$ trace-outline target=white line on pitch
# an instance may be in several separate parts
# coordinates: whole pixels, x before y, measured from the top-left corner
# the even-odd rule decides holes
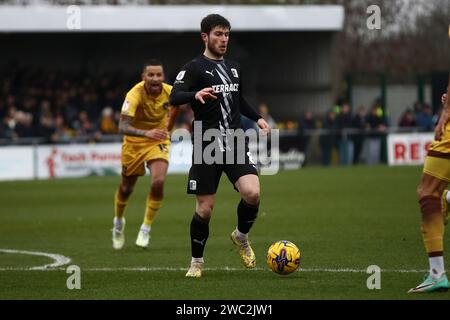
[[[62,255],[49,253],[30,251],[21,250],[5,249],[0,249],[0,252],[6,253],[19,254],[23,254],[47,257],[53,259],[54,262],[50,264],[46,264],[46,265],[27,268],[23,268],[21,269],[32,270],[43,270],[54,269],[70,263],[71,259]],[[0,268],[1,271],[6,271],[2,269],[9,269],[7,268]],[[13,269],[15,268],[10,268]]]
[[[54,270],[59,271],[65,270],[66,269],[61,267],[68,264],[71,262],[71,258],[58,254],[22,250],[4,249],[0,249],[0,252],[7,253],[23,254],[40,256],[44,256],[53,259],[53,263],[41,266],[29,267],[0,267],[0,271],[50,271]],[[104,272],[127,271],[145,272],[160,271],[177,272],[186,271],[188,268],[178,267],[132,267],[98,268],[89,267],[81,269],[84,271],[93,272]],[[339,268],[300,268],[298,272],[318,272],[341,273],[366,273],[367,269]],[[381,269],[381,272],[400,273],[424,273],[429,270],[405,269]],[[247,269],[232,267],[224,266],[226,267],[208,268],[203,269],[206,271],[243,271]],[[255,268],[248,271],[268,271],[268,268]]]
[[[81,271],[94,272],[115,272],[120,271],[143,272],[165,271],[170,272],[180,272],[185,271],[189,268],[178,267],[180,268],[168,267],[123,267],[107,268],[109,267],[101,268],[83,268],[81,265]],[[337,269],[329,268],[302,268],[297,272],[317,272],[340,273],[366,273],[367,269],[335,268]],[[266,268],[259,268],[249,269],[230,267],[219,267],[217,268],[205,268],[204,271],[227,271],[231,272],[240,271],[270,271]],[[32,271],[36,270],[47,271],[65,271],[65,268],[38,269],[34,268],[9,267],[0,268],[0,271]],[[424,273],[429,270],[407,269],[381,269],[381,272],[398,273]]]

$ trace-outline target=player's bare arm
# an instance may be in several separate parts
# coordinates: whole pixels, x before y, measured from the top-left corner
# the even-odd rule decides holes
[[[167,126],[168,131],[170,132],[172,131],[177,117],[180,112],[180,108],[181,108],[187,105],[182,105],[177,107],[171,108],[169,115]]]
[[[205,104],[205,100],[216,100],[217,98],[217,96],[213,95],[214,89],[210,87],[209,88],[205,88],[199,91],[195,94],[195,99],[199,101],[203,104]]]
[[[163,140],[167,138],[167,133],[165,130],[159,129],[158,128],[150,130],[146,130],[138,129],[132,126],[131,123],[133,119],[133,117],[122,115],[121,116],[119,123],[119,133],[131,136],[146,137],[157,140]]]
[[[441,140],[443,133],[444,135],[446,124],[447,124],[449,120],[450,108],[450,101],[449,103],[447,94],[443,94],[441,98],[441,101],[443,105],[443,108],[437,125],[435,129],[435,140],[439,141],[440,140]]]

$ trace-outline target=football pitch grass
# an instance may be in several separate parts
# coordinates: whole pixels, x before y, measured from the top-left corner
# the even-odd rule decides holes
[[[246,271],[228,236],[236,225],[236,208],[239,198],[224,174],[219,187],[213,217],[210,223],[210,235],[205,252],[206,269],[201,279],[188,279],[184,276],[190,261],[189,225],[194,211],[194,197],[186,194],[186,175],[168,175],[163,206],[153,226],[150,247],[146,250],[135,247],[134,242],[143,217],[146,193],[149,189],[149,176],[144,177],[139,180],[126,213],[126,245],[122,251],[114,251],[111,246],[111,232],[113,213],[113,196],[120,177],[97,177],[44,181],[0,182],[0,299],[145,299],[172,300],[241,299],[245,300],[358,299],[449,299],[450,293],[412,295],[405,292],[421,281],[428,264],[420,233],[420,215],[415,192],[421,173],[421,167],[406,167],[392,168],[381,166],[371,167],[360,166],[344,168],[328,168],[314,167],[293,171],[283,171],[273,176],[261,176],[261,205],[258,219],[253,228],[250,239],[257,257],[257,269]],[[282,239],[290,240],[298,245],[302,253],[301,270],[287,276],[274,275],[266,266],[266,252],[271,243]],[[71,259],[70,264],[47,270],[35,270],[31,269],[56,262],[52,258],[7,251],[5,249],[63,255]],[[81,267],[81,290],[67,290],[67,266],[72,264]],[[381,267],[381,289],[368,290],[366,269],[372,264]]]

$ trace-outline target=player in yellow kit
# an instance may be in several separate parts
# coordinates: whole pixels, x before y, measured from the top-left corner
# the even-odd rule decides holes
[[[170,141],[169,133],[172,129],[178,108],[169,107],[169,97],[172,89],[170,85],[163,83],[164,77],[164,72],[162,63],[156,60],[150,60],[144,66],[142,74],[142,81],[135,85],[127,94],[122,107],[119,129],[124,136],[122,147],[122,176],[120,185],[115,194],[114,207],[115,211],[114,224],[112,232],[113,249],[122,249],[125,242],[124,230],[125,226],[124,213],[138,177],[145,175],[145,165],[151,172],[151,187],[147,197],[145,215],[135,245],[145,248],[149,245],[151,226],[157,212],[161,206],[163,198],[163,187],[168,168]],[[169,110],[171,110],[171,114],[168,118]]]
[[[417,286],[409,290],[410,293],[434,292],[439,291],[446,291],[450,288],[450,284],[445,273],[443,253],[444,251],[444,227],[447,223],[448,215],[448,186],[450,182],[450,103],[448,95],[443,95],[442,98],[443,109],[438,123],[435,130],[435,137],[433,142],[430,146],[424,164],[422,178],[417,190],[422,216],[422,222],[421,227],[423,240],[428,256],[430,269],[423,281]],[[448,92],[450,92],[450,80],[449,82]]]

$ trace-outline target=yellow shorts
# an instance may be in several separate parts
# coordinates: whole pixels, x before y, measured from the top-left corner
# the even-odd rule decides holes
[[[433,156],[427,156],[425,159],[424,167],[423,168],[423,172],[434,177],[447,182],[450,182],[450,158],[439,157]]]
[[[143,143],[128,143],[126,142],[122,144],[122,152],[121,156],[122,166],[122,175],[126,176],[130,176],[135,175],[141,176],[145,175],[145,167],[146,163],[152,160],[161,159],[169,162],[170,141],[163,141],[160,143],[155,144]]]

